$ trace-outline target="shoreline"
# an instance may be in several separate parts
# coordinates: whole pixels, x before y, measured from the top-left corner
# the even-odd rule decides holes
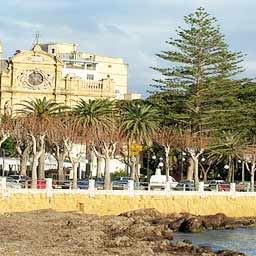
[[[56,255],[65,256],[99,255],[122,256],[135,256],[139,255],[146,256],[156,255],[161,256],[197,256],[201,255],[208,256],[244,256],[244,253],[234,252],[227,250],[214,252],[209,247],[193,245],[190,241],[182,241],[174,242],[173,237],[177,231],[198,232],[216,229],[232,229],[242,227],[249,227],[256,224],[256,218],[231,218],[227,217],[223,214],[204,216],[198,216],[187,213],[181,213],[163,214],[154,209],[150,208],[126,212],[119,215],[103,216],[73,212],[56,212],[52,210],[44,210],[20,213],[7,213],[0,215],[0,235],[2,238],[0,244],[0,254],[7,256],[14,255],[14,252],[18,251],[20,255],[28,255],[35,256],[40,250],[40,256]]]

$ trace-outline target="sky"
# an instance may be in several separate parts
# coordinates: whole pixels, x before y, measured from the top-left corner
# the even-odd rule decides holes
[[[40,43],[51,42],[67,42],[79,44],[79,50],[99,54],[110,56],[122,57],[129,66],[128,77],[128,91],[140,93],[145,97],[149,95],[147,91],[151,89],[149,85],[153,83],[151,79],[161,77],[149,67],[159,67],[163,63],[154,55],[169,48],[165,41],[174,36],[178,26],[184,26],[183,17],[193,12],[200,6],[204,7],[209,13],[217,18],[231,50],[240,51],[247,54],[243,63],[245,70],[244,76],[255,77],[256,64],[255,60],[256,54],[256,13],[256,0],[96,0],[0,0],[1,7],[0,24],[0,39],[3,43],[4,57],[11,57],[17,49],[30,49],[35,41],[35,33],[40,32]]]

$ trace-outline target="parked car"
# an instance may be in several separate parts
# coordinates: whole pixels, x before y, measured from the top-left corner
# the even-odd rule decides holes
[[[193,191],[195,190],[195,186],[194,181],[186,180],[182,181],[180,181],[177,185],[177,186],[173,188],[174,190],[183,191]]]
[[[208,183],[208,189],[212,191],[226,191],[228,189],[229,191],[229,184],[227,183],[223,180],[210,180]]]
[[[47,185],[46,180],[37,180],[37,189],[46,189]],[[29,180],[25,183],[27,183],[27,187],[30,188],[31,188],[32,184],[32,180]],[[52,188],[56,188],[56,182],[54,181],[52,181]]]
[[[67,180],[63,181],[63,182],[61,186],[62,189],[69,189],[71,185],[71,181],[70,180]]]
[[[77,183],[77,188],[80,189],[88,189],[89,187],[89,181],[87,180],[78,180]]]
[[[230,184],[228,183],[221,183],[217,185],[218,191],[230,191]]]
[[[167,183],[167,179],[166,175],[152,175],[150,179],[149,187],[148,185],[149,190],[155,190],[153,189],[161,190],[166,189]],[[170,188],[171,189],[176,187],[178,183],[173,177],[169,176],[170,184],[169,182]]]
[[[103,190],[104,188],[104,178],[96,178],[95,181],[95,188],[98,190]]]
[[[10,178],[11,178],[15,180],[20,183],[24,183],[32,178],[29,177],[24,175],[11,175],[7,177]]]
[[[6,177],[6,188],[9,189],[20,189],[24,187],[21,183],[19,183],[14,179],[10,177]],[[1,183],[1,179],[0,177],[0,181]]]
[[[113,181],[112,184],[112,189],[115,190],[123,190],[128,189],[128,181],[133,179],[130,177],[119,177],[118,179]]]

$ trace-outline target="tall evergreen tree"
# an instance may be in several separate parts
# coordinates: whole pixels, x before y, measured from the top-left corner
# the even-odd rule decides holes
[[[192,133],[220,127],[228,123],[226,118],[230,119],[237,111],[239,104],[237,96],[241,81],[232,79],[232,77],[243,71],[239,64],[242,60],[242,53],[231,52],[224,40],[224,35],[220,32],[220,28],[217,24],[215,18],[210,16],[203,8],[198,8],[195,12],[185,17],[185,22],[188,28],[179,28],[177,31],[177,39],[172,38],[166,43],[172,48],[157,55],[157,56],[169,62],[170,66],[166,68],[152,68],[163,75],[164,79],[155,79],[155,86],[163,92],[156,92],[153,98],[161,98],[162,104],[169,115],[169,121],[179,123],[190,129]]]
[[[214,130],[232,129],[233,122],[240,119],[242,106],[238,96],[242,80],[233,80],[235,76],[243,71],[239,64],[242,60],[243,56],[242,52],[233,52],[229,50],[219,26],[215,18],[210,16],[204,9],[200,7],[193,13],[185,17],[186,28],[178,28],[177,33],[177,38],[172,38],[166,43],[171,47],[170,50],[163,51],[156,56],[168,62],[170,66],[166,68],[162,68],[154,67],[153,69],[160,72],[164,78],[153,80],[157,83],[153,86],[159,89],[151,98],[162,107],[164,113],[167,113],[167,124],[177,123],[182,126],[191,133],[191,136],[204,136]],[[198,158],[205,149],[195,148],[191,144],[190,152],[195,166],[194,173],[195,182],[198,183]]]

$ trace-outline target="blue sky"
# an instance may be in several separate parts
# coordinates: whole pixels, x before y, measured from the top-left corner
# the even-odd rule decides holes
[[[256,1],[252,0],[97,0],[10,0],[6,1],[0,0],[1,5],[0,26],[0,38],[3,44],[5,57],[9,57],[18,49],[30,49],[33,43],[36,31],[40,31],[40,42],[52,41],[61,42],[74,42],[79,44],[80,50],[112,56],[122,57],[129,66],[129,91],[141,93],[145,96],[153,77],[158,78],[159,74],[152,71],[149,66],[160,66],[160,60],[154,55],[168,46],[164,43],[170,36],[174,36],[176,27],[183,25],[183,16],[193,12],[196,8],[201,6],[218,19],[221,28],[231,49],[237,51],[241,51],[247,54],[244,63],[245,75],[254,77],[256,66],[255,58],[256,54],[255,48],[256,42]]]

